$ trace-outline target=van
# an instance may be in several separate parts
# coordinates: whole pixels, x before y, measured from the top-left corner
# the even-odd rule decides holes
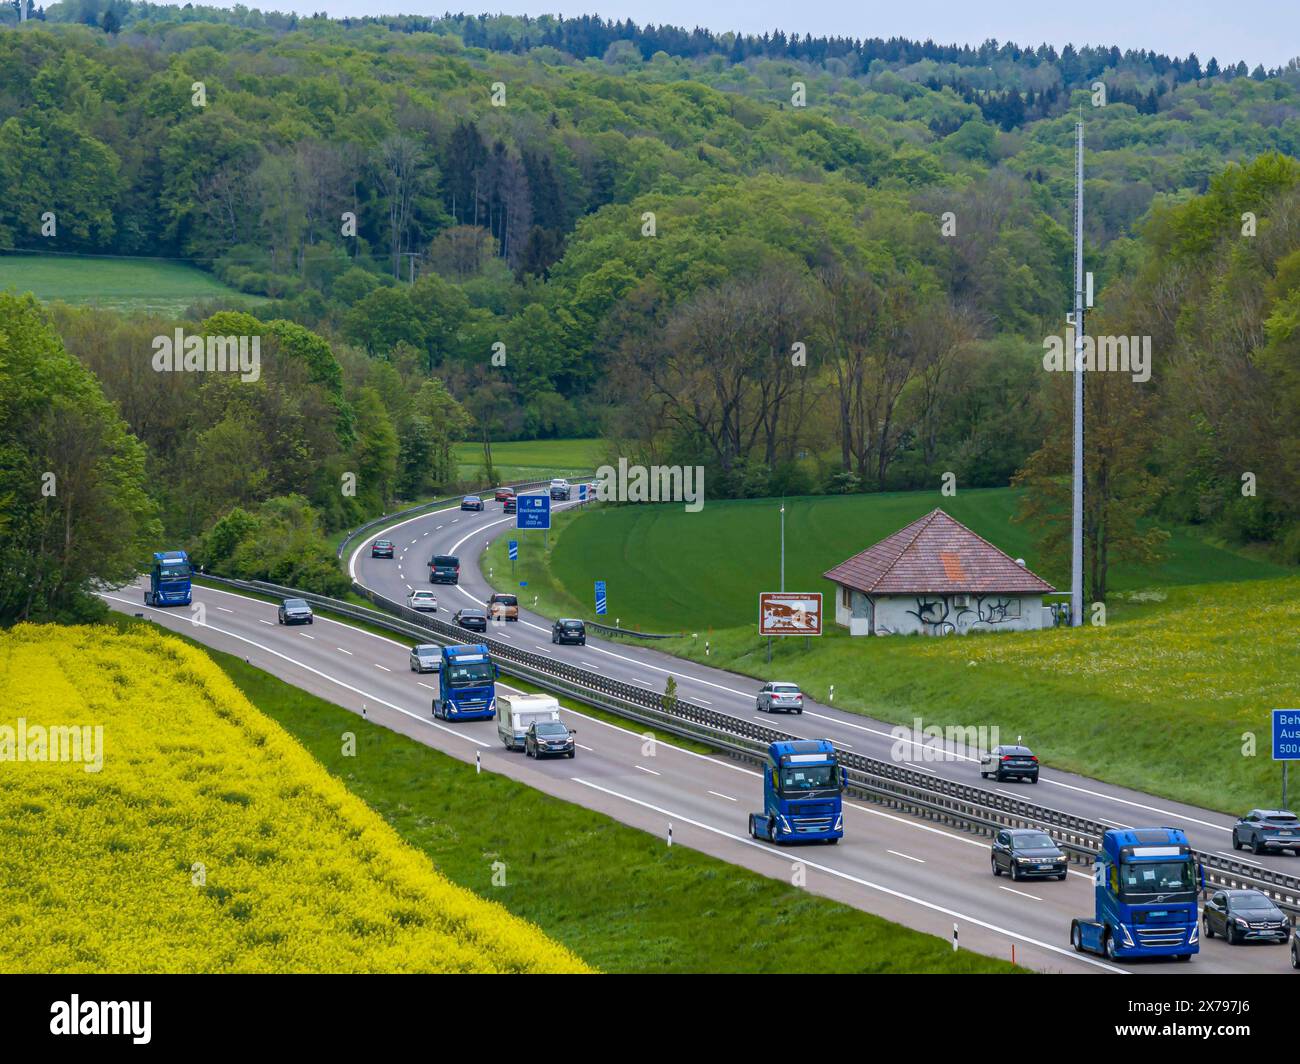
[[[512,750],[524,750],[526,735],[531,724],[540,721],[559,721],[559,703],[553,696],[536,694],[508,695],[497,694],[497,716],[498,734],[506,748]]]
[[[447,555],[434,555],[429,561],[430,575],[430,583],[439,583],[458,584],[460,565],[458,557]]]
[[[513,594],[493,592],[489,597],[487,603],[487,612],[494,622],[519,621],[519,613],[517,597]]]

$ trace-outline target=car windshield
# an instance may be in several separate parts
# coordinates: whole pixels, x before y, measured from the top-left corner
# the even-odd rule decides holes
[[[1056,844],[1046,833],[1036,833],[1032,834],[1013,836],[1014,845],[1018,848],[1032,849],[1043,848],[1055,848]]]
[[[782,794],[830,788],[838,788],[838,778],[837,767],[831,763],[822,765],[804,765],[786,766],[780,770],[780,790]]]
[[[420,657],[432,657],[437,656],[438,652],[436,647],[431,646],[420,646],[415,648],[416,655]]]
[[[540,736],[551,737],[568,736],[568,729],[562,724],[555,722],[544,722],[535,725],[536,734]]]
[[[1270,911],[1274,909],[1274,905],[1266,897],[1259,895],[1243,895],[1230,897],[1230,907],[1235,910],[1246,911]]]
[[[375,542],[375,546],[382,548],[392,547],[392,542],[385,540],[379,540]]]
[[[436,597],[431,592],[425,591],[414,591],[412,595],[413,600],[422,601],[436,600]]]
[[[561,626],[567,630],[581,630],[584,624],[580,621],[564,621]]]
[[[434,556],[432,564],[439,567],[454,567],[458,565],[458,559],[453,556]]]
[[[1139,898],[1154,895],[1194,891],[1193,869],[1191,861],[1149,861],[1123,863],[1119,877],[1121,895],[1132,898]]]
[[[489,662],[465,664],[453,664],[446,671],[447,681],[451,687],[463,687],[484,685],[492,682],[494,678],[492,666]]]
[[[485,617],[483,611],[475,609],[467,609],[461,611],[460,615],[462,619],[481,619]]]

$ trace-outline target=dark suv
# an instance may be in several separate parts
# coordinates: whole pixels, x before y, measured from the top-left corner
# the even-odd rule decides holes
[[[1013,881],[1028,877],[1056,877],[1064,881],[1068,873],[1068,860],[1064,853],[1049,835],[1038,829],[1000,829],[995,833],[991,854],[991,868],[995,877],[1009,871]]]
[[[1256,855],[1289,849],[1296,855],[1300,857],[1300,819],[1291,811],[1255,809],[1239,819],[1233,829],[1232,840],[1234,849],[1251,848]]]
[[[576,753],[575,734],[560,721],[536,721],[529,726],[525,739],[525,750],[526,756],[538,758],[549,756],[556,756],[574,758]]]
[[[436,555],[431,558],[429,563],[430,573],[430,583],[458,584],[460,566],[458,557],[446,555]]]
[[[986,779],[991,775],[999,782],[1012,778],[1024,778],[1037,784],[1039,775],[1039,764],[1038,759],[1029,748],[1018,745],[1000,745],[982,756],[980,764],[980,776]]]
[[[1206,939],[1221,933],[1231,946],[1247,941],[1265,941],[1284,945],[1290,940],[1292,931],[1289,919],[1265,894],[1257,890],[1223,890],[1215,892],[1205,904],[1203,911],[1203,922]]]
[[[552,634],[552,644],[559,644],[570,643],[580,645],[585,645],[585,623],[579,619],[558,619],[553,623]]]
[[[278,623],[286,625],[295,624],[313,624],[313,613],[311,607],[305,600],[297,598],[285,599],[279,607],[277,613]]]

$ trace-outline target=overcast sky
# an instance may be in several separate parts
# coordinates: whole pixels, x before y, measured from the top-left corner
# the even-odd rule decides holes
[[[1223,64],[1243,59],[1250,65],[1280,66],[1300,53],[1300,0],[1085,0],[1081,3],[1062,3],[1051,0],[994,0],[990,3],[954,0],[814,0],[810,3],[787,0],[574,0],[432,0],[244,0],[250,6],[307,13],[323,9],[332,16],[395,13],[442,14],[445,10],[523,14],[562,13],[567,16],[593,14],[638,22],[759,33],[778,27],[788,33],[874,37],[900,36],[943,43],[979,43],[990,37],[1023,45],[1085,43],[1149,49],[1181,57],[1194,50],[1203,64],[1213,55]]]

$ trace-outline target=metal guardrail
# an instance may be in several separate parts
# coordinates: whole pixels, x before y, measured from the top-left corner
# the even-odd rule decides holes
[[[583,620],[586,627],[596,629],[608,634],[613,635],[653,640],[659,640],[673,638],[683,633],[671,633],[665,634],[647,633],[628,629],[593,620]]]
[[[763,763],[769,743],[798,737],[676,697],[669,703],[663,695],[466,630],[410,608],[354,582],[353,589],[381,609],[376,610],[266,582],[237,580],[204,574],[207,580],[255,593],[301,598],[322,609],[417,639],[445,643],[482,642],[507,673],[558,694],[568,696],[619,715],[713,747],[750,762]],[[1107,825],[982,788],[841,749],[836,753],[849,778],[848,793],[907,813],[987,835],[1002,827],[1035,827],[1049,832],[1075,861],[1092,862]],[[1300,915],[1300,878],[1201,851],[1193,851],[1205,869],[1207,889],[1260,889],[1284,910]]]

